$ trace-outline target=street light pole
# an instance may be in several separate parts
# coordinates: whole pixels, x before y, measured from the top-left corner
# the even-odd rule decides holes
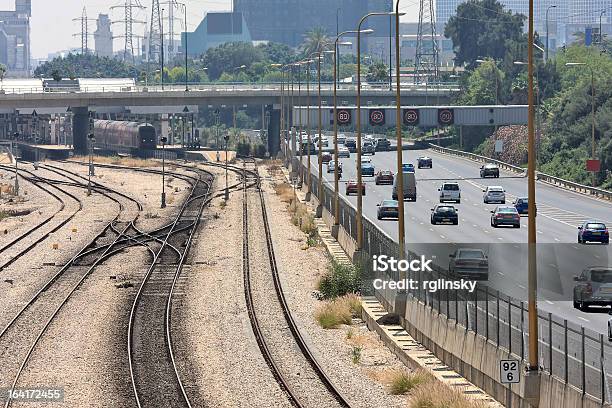
[[[166,208],[166,203],[165,182],[165,145],[167,141],[167,137],[162,137],[160,140],[162,144],[162,183],[161,204],[161,209]]]
[[[361,33],[369,34],[375,31],[371,29],[363,30],[361,28],[366,19],[372,16],[382,16],[396,14],[393,12],[372,12],[363,16],[360,20],[357,30],[357,77],[356,114],[357,116],[356,121],[357,139],[356,143],[357,151],[357,158],[356,162],[357,174],[357,218],[356,222],[357,226],[357,251],[361,250],[363,246],[363,198],[362,196],[364,187],[362,183],[361,160],[362,149],[361,142],[361,69]]]
[[[183,4],[184,11],[184,15],[185,37],[185,47],[184,51],[185,55],[185,91],[187,92],[189,91],[188,84],[188,43],[187,22],[187,7],[186,2],[185,4]]]
[[[538,355],[539,342],[538,331],[537,289],[536,214],[536,200],[535,175],[536,169],[534,119],[534,57],[533,53],[534,43],[534,0],[529,0],[528,33],[528,321],[529,347],[528,370],[535,373],[539,373]]]
[[[396,148],[397,166],[396,185],[398,197],[398,242],[400,253],[400,258],[405,258],[405,223],[404,202],[403,193],[404,189],[403,182],[403,168],[402,164],[403,150],[402,127],[401,99],[400,64],[400,49],[399,26],[399,8],[400,0],[396,0],[395,20],[396,26],[395,42],[396,60],[396,141],[397,145]],[[405,271],[399,279],[406,279]],[[402,195],[400,200],[399,198],[401,193]]]
[[[318,186],[319,208],[321,208],[321,212],[317,211],[317,216],[322,216],[323,185],[323,176],[322,147],[322,111],[321,88],[321,62],[323,50],[321,48],[318,53],[317,59],[318,89],[318,151]],[[338,158],[336,155],[335,160],[337,163]]]
[[[603,42],[602,23],[602,15],[606,13],[606,9],[604,9],[600,12],[599,21],[599,43],[601,49]]]
[[[556,9],[557,5],[550,5],[546,10],[545,16],[546,30],[546,45],[545,60],[548,61],[549,51],[549,35],[548,14],[550,9],[555,7]],[[601,31],[601,27],[600,25],[600,29]]]
[[[310,111],[311,100],[310,95],[310,65],[312,62],[312,60],[305,61],[306,65],[307,73],[307,112],[306,116],[307,124],[307,159],[308,165],[307,186],[307,195],[309,201],[311,192],[311,156],[310,158],[311,150],[311,134]]]
[[[303,149],[302,132],[303,128],[302,121],[302,107],[301,84],[301,63],[296,63],[298,71],[298,98],[300,107],[299,112],[299,116],[298,120],[299,124],[298,129],[299,129],[298,133],[299,137],[298,142],[299,140],[299,151],[300,165],[299,169],[300,179],[300,185],[303,185],[304,180],[303,167]]]
[[[163,29],[164,13],[164,8],[162,8],[161,11],[160,31],[161,47],[160,53],[161,71],[160,75],[161,81],[161,86],[162,92],[164,89],[164,33]]]

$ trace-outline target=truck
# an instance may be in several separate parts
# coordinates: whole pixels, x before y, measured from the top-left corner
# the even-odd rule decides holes
[[[401,176],[400,174],[396,175],[393,187],[392,196],[394,200],[398,199],[397,185],[398,181],[398,177],[402,176],[403,188],[403,200],[416,201],[417,199],[417,194],[415,174],[414,172],[402,172]]]

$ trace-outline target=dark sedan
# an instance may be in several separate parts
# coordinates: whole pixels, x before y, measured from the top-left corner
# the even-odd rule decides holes
[[[462,276],[472,278],[480,277],[484,279],[488,279],[488,274],[489,266],[488,259],[484,252],[480,249],[462,248],[456,250],[454,254],[449,255],[450,259],[449,266],[449,273],[453,276]]]
[[[510,225],[516,228],[520,228],[520,216],[518,212],[515,207],[511,206],[498,206],[495,210],[491,211],[491,226],[496,228],[501,225]]]
[[[345,193],[348,197],[350,194],[358,194],[358,186],[357,181],[353,180],[351,180],[346,183],[346,185]],[[363,182],[361,186],[362,195],[366,195],[366,186]]]
[[[394,173],[389,170],[379,170],[375,177],[375,184],[377,185],[381,185],[385,184],[389,185],[393,185],[394,181]]]
[[[437,225],[438,224],[449,224],[458,225],[458,210],[454,206],[450,205],[438,205],[431,209],[431,224]]]
[[[433,167],[432,163],[432,159],[429,157],[419,157],[417,160],[417,166],[419,169],[424,168],[431,168]]]
[[[380,138],[376,140],[375,145],[375,150],[378,151],[387,151],[391,150],[391,144],[389,140],[385,138]]]
[[[589,221],[584,223],[578,227],[578,243],[595,242],[599,242],[605,244],[609,244],[609,233],[607,228],[605,224],[600,222]]]
[[[374,177],[375,175],[375,167],[370,163],[362,163],[361,166],[361,170],[362,176],[370,176]]]
[[[333,158],[332,154],[328,152],[323,152],[321,155],[321,159],[323,164],[329,163]]]
[[[398,207],[398,201],[394,200],[384,200],[378,204],[377,217],[378,220],[381,220],[385,218],[398,218],[399,214]]]
[[[345,141],[345,147],[350,151],[348,152],[353,153],[357,152],[356,141],[356,139],[352,138],[350,138]]]

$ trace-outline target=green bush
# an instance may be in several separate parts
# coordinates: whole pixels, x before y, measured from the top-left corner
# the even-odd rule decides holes
[[[361,270],[351,265],[347,265],[341,264],[332,259],[328,272],[323,276],[319,283],[319,291],[321,292],[323,299],[332,299],[349,294],[359,293],[361,288]]]

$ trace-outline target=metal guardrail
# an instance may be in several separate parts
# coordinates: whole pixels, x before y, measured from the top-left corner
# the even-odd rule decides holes
[[[553,176],[540,172],[536,172],[536,179],[543,182],[568,190],[612,201],[612,192],[604,189],[588,186]],[[470,159],[479,162],[495,163],[501,168],[520,173],[526,176],[526,169],[522,167],[513,165],[502,161],[471,153],[443,147],[430,143],[431,149],[444,154],[449,154]]]
[[[135,86],[117,85],[100,85],[76,87],[44,87],[41,82],[40,86],[20,87],[3,86],[0,90],[0,94],[29,94],[52,93],[83,93],[106,92],[130,92],[134,93],[145,92],[185,92],[185,84],[166,84],[163,88],[158,84],[149,85],[139,84]],[[195,83],[187,85],[190,91],[280,91],[281,83],[216,83]],[[423,92],[428,92],[435,90],[442,92],[457,92],[459,89],[458,85],[450,84],[441,84],[437,87],[408,84],[400,86],[402,91]],[[375,84],[364,84],[361,91],[369,91],[385,93],[392,92],[387,86],[382,86]],[[340,91],[356,91],[356,85],[352,84],[340,84],[337,89]],[[333,84],[327,83],[322,85],[322,91],[333,91]]]

